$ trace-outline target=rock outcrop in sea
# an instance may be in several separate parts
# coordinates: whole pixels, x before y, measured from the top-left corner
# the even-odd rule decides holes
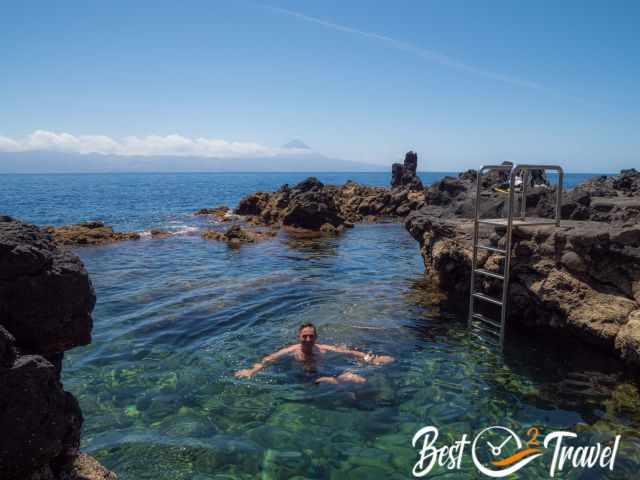
[[[240,201],[235,213],[246,217],[250,222],[262,225],[279,225],[298,230],[339,232],[342,228],[351,226],[356,222],[402,217],[423,204],[424,196],[422,184],[416,174],[417,156],[413,151],[406,154],[404,166],[396,163],[394,178],[395,185],[391,188],[366,186],[350,181],[341,186],[324,184],[314,177],[310,177],[294,186],[284,185],[276,192],[256,192],[245,197]]]
[[[417,154],[412,151],[406,153],[403,164],[397,163],[392,164],[392,174],[391,187],[394,188],[405,187],[412,191],[420,191],[423,189],[423,185],[420,179],[417,175],[417,165],[418,161]]]
[[[94,290],[86,270],[78,257],[69,251],[58,247],[49,234],[35,226],[26,224],[6,216],[0,216],[0,477],[4,480],[115,479],[115,475],[102,468],[91,458],[79,452],[80,438],[83,416],[77,401],[72,394],[64,390],[61,380],[61,370],[65,351],[91,342],[92,319],[91,314],[96,300]]]

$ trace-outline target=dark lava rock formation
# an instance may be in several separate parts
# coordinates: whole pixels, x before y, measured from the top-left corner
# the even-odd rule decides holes
[[[278,223],[285,226],[294,228],[319,231],[322,226],[326,224],[336,227],[344,223],[345,219],[337,207],[334,188],[330,186],[326,186],[314,177],[310,177],[291,188],[285,184],[276,192],[258,192],[242,199],[234,213],[242,215],[251,215],[256,217],[257,223],[269,225]]]
[[[49,235],[39,228],[0,215],[0,477],[4,480],[26,480],[31,479],[50,480],[62,478],[92,478],[73,476],[70,472],[79,455],[80,434],[83,418],[78,403],[72,395],[64,390],[60,378],[64,351],[91,342],[92,319],[91,315],[95,302],[95,294],[86,270],[78,257],[66,250],[58,248]]]
[[[423,185],[417,174],[417,153],[410,151],[406,153],[403,165],[395,162],[392,166],[392,174],[391,187],[394,188],[405,187],[412,191],[419,191],[423,189]]]
[[[251,222],[264,225],[280,225],[294,229],[335,233],[340,231],[342,227],[350,227],[352,223],[363,221],[373,221],[385,218],[403,217],[424,204],[424,193],[421,181],[416,175],[417,155],[412,152],[408,152],[404,166],[395,167],[396,185],[391,188],[365,186],[348,180],[343,186],[325,185],[313,176],[292,187],[284,184],[277,192],[257,192],[244,197],[240,202],[234,213],[247,216]]]

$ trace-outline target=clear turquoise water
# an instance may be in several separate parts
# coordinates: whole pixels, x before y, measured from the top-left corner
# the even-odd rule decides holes
[[[503,359],[483,350],[468,337],[463,319],[434,307],[416,243],[399,224],[358,225],[339,238],[295,239],[284,236],[235,250],[187,233],[203,227],[205,220],[189,215],[197,208],[225,203],[233,205],[242,195],[258,189],[269,190],[300,180],[301,174],[233,175],[186,174],[182,175],[98,175],[2,176],[6,187],[0,195],[0,211],[38,223],[63,223],[100,218],[122,229],[172,228],[186,234],[77,250],[89,270],[97,292],[93,344],[65,355],[64,386],[79,398],[85,417],[82,448],[118,473],[120,479],[307,478],[409,478],[418,453],[410,445],[412,435],[424,425],[436,425],[447,442],[492,425],[506,425],[522,435],[534,424],[545,433],[558,429],[580,431],[582,445],[611,439],[616,432],[624,436],[614,471],[566,472],[554,478],[638,478],[640,400],[618,363],[590,351],[564,348],[547,338],[524,338],[512,333]],[[305,380],[298,365],[284,363],[268,368],[249,381],[236,379],[232,372],[295,340],[296,327],[307,320],[317,324],[321,340],[394,356],[398,361],[382,367],[364,366],[338,356],[326,360],[329,374],[353,368],[369,380],[363,386],[317,386]],[[321,179],[342,183],[346,178],[384,185],[389,177],[379,174],[319,175]],[[467,454],[459,473],[437,468],[429,478],[478,478]],[[547,478],[549,456],[511,478]]]

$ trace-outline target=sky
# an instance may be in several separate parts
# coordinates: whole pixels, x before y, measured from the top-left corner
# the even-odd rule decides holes
[[[360,1],[164,1],[55,2],[27,1],[4,3],[0,15],[0,151],[51,150],[132,155],[178,154],[227,158],[280,154],[282,145],[298,138],[314,151],[335,158],[384,165],[401,160],[408,149],[418,151],[421,170],[453,171],[506,160],[522,163],[559,163],[571,172],[612,172],[639,165],[640,155],[640,1],[406,1],[382,2]]]

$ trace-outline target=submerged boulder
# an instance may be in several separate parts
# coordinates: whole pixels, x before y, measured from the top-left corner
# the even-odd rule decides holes
[[[227,206],[222,205],[212,208],[202,208],[195,212],[195,215],[198,216],[209,215],[220,218],[225,218],[231,209]]]
[[[246,243],[253,243],[262,239],[275,236],[275,232],[271,230],[262,230],[250,231],[243,228],[239,224],[234,224],[224,232],[213,230],[207,230],[202,234],[202,238],[212,240],[216,240],[226,242],[229,246],[237,247]]]

